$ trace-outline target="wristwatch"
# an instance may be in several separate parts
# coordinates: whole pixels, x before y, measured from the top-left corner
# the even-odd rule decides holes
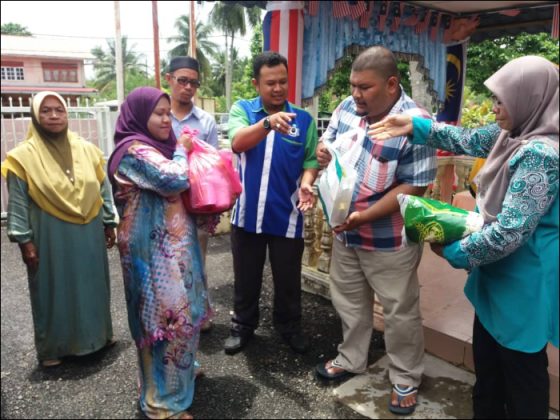
[[[263,121],[263,126],[266,130],[270,130],[271,126],[270,123],[270,119],[268,115]]]

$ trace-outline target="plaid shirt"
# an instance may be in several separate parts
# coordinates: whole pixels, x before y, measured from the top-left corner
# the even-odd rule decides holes
[[[353,97],[348,97],[337,107],[332,116],[327,129],[321,140],[329,143],[343,154],[360,138],[364,138],[362,146],[352,159],[358,172],[358,180],[354,191],[350,213],[354,211],[363,211],[372,206],[389,191],[401,183],[416,186],[427,186],[434,180],[437,171],[436,148],[410,144],[405,137],[396,137],[380,143],[367,136],[367,119],[357,114]],[[402,238],[403,220],[399,211],[390,215],[363,225],[355,230],[341,233],[337,238],[345,241],[347,246],[370,250],[390,252],[401,249],[403,243]],[[403,114],[432,118],[426,111],[418,107],[414,101],[404,93],[401,87],[401,96],[388,114]]]

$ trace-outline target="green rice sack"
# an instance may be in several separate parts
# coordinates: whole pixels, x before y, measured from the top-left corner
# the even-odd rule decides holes
[[[481,230],[484,223],[482,216],[478,213],[466,210],[452,206],[444,202],[405,194],[398,194],[397,198],[399,202],[401,211],[404,221],[404,229],[407,239],[415,243],[427,242],[445,244],[458,240],[474,232]]]

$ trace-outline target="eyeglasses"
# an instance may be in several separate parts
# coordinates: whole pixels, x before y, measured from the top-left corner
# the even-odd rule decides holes
[[[190,84],[192,87],[196,87],[196,88],[200,87],[200,81],[196,79],[191,79],[182,77],[178,78],[174,76],[172,76],[173,79],[177,81],[178,84],[185,87]]]

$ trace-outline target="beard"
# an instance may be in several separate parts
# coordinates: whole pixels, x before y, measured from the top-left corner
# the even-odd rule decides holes
[[[192,98],[188,100],[182,99],[180,98],[176,101],[182,106],[187,106],[191,104],[192,102]]]

